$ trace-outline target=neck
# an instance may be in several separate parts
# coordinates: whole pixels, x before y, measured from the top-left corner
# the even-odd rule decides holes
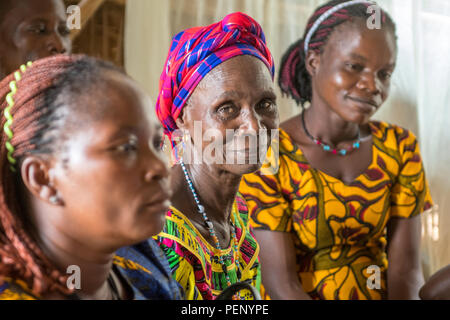
[[[323,102],[318,99],[313,99],[311,107],[304,111],[305,123],[307,129],[312,136],[319,139],[324,142],[336,146],[343,142],[354,141],[357,137],[360,129],[359,124],[350,122],[343,119],[328,106]]]
[[[50,214],[38,220],[38,230],[41,231],[38,237],[38,243],[44,253],[63,274],[74,275],[73,271],[68,273],[67,272],[69,266],[75,266],[79,267],[80,273],[80,281],[81,289],[74,291],[80,298],[87,299],[110,299],[111,295],[107,280],[112,268],[112,263],[115,250],[111,249],[102,250],[97,247],[93,249],[92,242],[88,243],[93,239],[88,239],[84,242],[72,236],[57,224],[49,219]]]
[[[186,165],[187,170],[192,181],[200,203],[204,206],[210,220],[222,223],[228,223],[232,209],[241,179],[240,175],[233,174],[219,169],[213,166],[209,166],[204,164],[198,165]],[[182,170],[180,166],[176,166],[173,170],[173,185],[175,189],[173,202],[175,206],[181,202],[176,199],[191,199],[189,211],[198,211],[194,199],[186,181]],[[181,197],[180,194],[187,195]]]

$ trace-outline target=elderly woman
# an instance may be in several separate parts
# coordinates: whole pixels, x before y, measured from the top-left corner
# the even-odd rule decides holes
[[[205,155],[213,143],[223,151],[212,152],[218,161],[208,161],[205,156],[193,164],[185,163],[187,150],[179,164],[172,168],[173,206],[168,210],[163,232],[158,235],[157,240],[168,259],[174,278],[184,287],[187,299],[215,299],[224,289],[237,282],[244,281],[259,289],[261,278],[258,256],[259,248],[249,225],[247,208],[245,202],[237,191],[242,175],[258,170],[260,161],[248,161],[260,150],[251,146],[245,136],[252,137],[259,141],[269,140],[261,129],[275,129],[278,125],[278,113],[273,84],[274,67],[272,57],[266,45],[262,28],[250,17],[241,13],[234,13],[227,16],[221,21],[206,27],[189,28],[175,36],[160,80],[160,92],[157,103],[157,113],[166,133],[175,145],[176,141],[175,129],[181,129],[187,134],[182,141],[192,142],[194,155]],[[218,133],[212,143],[193,138],[196,133],[205,137],[212,128]],[[245,161],[221,161],[227,159],[240,157]],[[261,150],[265,153],[269,144],[262,144]],[[245,293],[234,297],[246,298]]]
[[[65,7],[62,0],[0,0],[0,80],[17,69],[28,61],[32,61],[53,55],[65,53],[70,53],[72,46],[70,36],[70,30],[67,29]]]
[[[292,45],[284,55],[279,78],[281,89],[304,107],[301,113],[283,123],[280,130],[279,171],[272,175],[252,174],[244,177],[240,191],[248,202],[256,237],[261,245],[261,259],[264,287],[273,299],[417,299],[423,280],[420,263],[421,213],[432,206],[417,139],[412,132],[393,124],[371,120],[373,115],[388,97],[397,54],[395,25],[387,13],[380,9],[381,28],[369,29],[366,24],[371,17],[368,8],[374,2],[362,1],[339,1],[333,0],[317,8],[309,20],[303,37]]]
[[[169,204],[168,169],[160,157],[161,127],[150,119],[152,103],[135,82],[112,65],[83,56],[58,55],[30,63],[4,79],[0,84],[1,109],[0,164],[0,299],[181,299],[180,288],[171,277],[168,264],[155,242],[140,243],[161,231]],[[138,252],[146,252],[145,260]]]

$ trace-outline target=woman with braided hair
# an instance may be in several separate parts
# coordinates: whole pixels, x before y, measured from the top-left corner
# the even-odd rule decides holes
[[[420,214],[432,205],[417,141],[411,132],[398,126],[370,119],[388,97],[391,77],[395,67],[397,51],[395,25],[387,13],[370,1],[341,1],[333,0],[316,9],[307,24],[303,37],[289,48],[282,59],[279,82],[282,91],[302,106],[302,113],[281,124],[280,135],[279,172],[273,175],[263,175],[259,172],[244,176],[240,190],[248,204],[256,237],[261,246],[262,281],[269,296],[275,299],[416,299],[423,281],[419,255],[421,225]],[[371,28],[371,23],[376,25],[379,11],[380,28]]]
[[[160,232],[163,226],[165,213],[170,204],[167,182],[168,170],[160,157],[160,146],[162,135],[159,124],[153,123],[147,111],[153,109],[150,100],[137,85],[120,70],[110,64],[83,56],[59,55],[30,63],[0,82],[1,111],[0,160],[0,299],[176,299],[181,297],[180,289],[172,279],[167,264],[157,245],[150,241],[133,246]],[[147,253],[145,261],[137,252],[137,248]],[[78,277],[78,286],[76,279],[69,279],[72,274]]]

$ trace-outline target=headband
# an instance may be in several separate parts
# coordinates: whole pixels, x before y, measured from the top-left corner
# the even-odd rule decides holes
[[[4,131],[7,137],[6,145],[8,162],[10,163],[10,167],[11,171],[16,172],[14,167],[17,161],[13,156],[15,149],[11,143],[13,136],[13,132],[11,129],[13,122],[13,118],[11,114],[11,110],[15,103],[13,98],[17,91],[17,83],[21,80],[22,76],[21,73],[23,74],[27,69],[27,67],[31,67],[32,63],[33,62],[29,62],[25,65],[21,65],[19,70],[14,73],[15,80],[11,81],[9,84],[11,91],[7,94],[6,98],[7,106],[4,111],[4,114],[6,121],[4,125]]]
[[[336,12],[346,7],[351,6],[357,4],[369,4],[376,5],[376,3],[372,1],[362,0],[353,0],[337,5],[323,13],[315,22],[309,31],[306,37],[305,36],[304,49],[305,55],[307,54],[309,43],[312,37],[317,29],[323,21],[324,21]]]

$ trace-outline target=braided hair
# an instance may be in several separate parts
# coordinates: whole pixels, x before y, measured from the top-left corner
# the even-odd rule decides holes
[[[31,235],[30,223],[21,200],[21,185],[20,165],[27,155],[51,155],[58,151],[58,146],[62,145],[63,130],[67,130],[64,121],[69,119],[66,108],[76,108],[75,100],[95,90],[96,85],[104,81],[103,72],[109,70],[122,71],[108,63],[84,56],[71,56],[59,55],[36,61],[22,75],[21,80],[17,82],[17,91],[13,98],[15,102],[10,112],[14,120],[10,128],[15,135],[9,140],[3,129],[0,134],[0,284],[6,278],[23,280],[37,297],[52,292],[71,293],[66,284],[67,276],[60,272],[44,254]],[[14,80],[14,75],[10,75],[0,82],[1,111],[7,107],[5,97],[10,90],[9,83]],[[7,156],[6,141],[10,141],[15,149],[13,155],[16,160],[16,173],[12,172]],[[0,125],[2,130],[7,120],[2,114]]]
[[[294,99],[299,104],[303,107],[306,102],[311,102],[312,96],[312,87],[311,78],[306,68],[306,54],[304,48],[305,42],[305,38],[317,19],[324,13],[330,9],[340,4],[347,2],[349,0],[332,0],[317,8],[308,21],[303,37],[291,45],[283,55],[281,62],[280,73],[278,81],[281,91]],[[337,11],[321,23],[312,36],[308,45],[308,50],[312,50],[317,53],[322,53],[325,45],[336,27],[348,21],[354,21],[355,19],[364,19],[365,22],[371,15],[367,10],[370,4],[359,3],[349,6]],[[395,36],[396,30],[395,24],[390,16],[383,10],[381,10],[381,24],[390,28]]]

